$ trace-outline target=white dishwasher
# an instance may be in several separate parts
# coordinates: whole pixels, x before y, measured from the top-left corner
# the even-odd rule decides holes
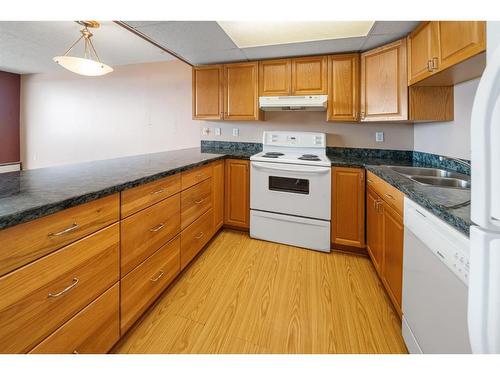
[[[410,353],[471,353],[468,333],[467,314],[469,239],[464,235],[420,206],[405,197],[404,218],[405,229],[404,240],[403,285],[402,308],[403,312],[402,329],[404,339]]]

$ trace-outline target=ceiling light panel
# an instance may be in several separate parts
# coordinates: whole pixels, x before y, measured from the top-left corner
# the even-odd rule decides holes
[[[334,21],[302,22],[267,22],[237,21],[219,21],[217,22],[239,48],[284,44],[302,42],[367,36],[375,21]]]

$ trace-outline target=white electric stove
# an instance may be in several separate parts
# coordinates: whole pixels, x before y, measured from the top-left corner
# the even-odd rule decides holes
[[[277,242],[326,252],[330,252],[331,188],[331,163],[326,154],[326,135],[322,133],[273,131],[263,133],[263,151],[251,157],[250,222],[250,237]]]

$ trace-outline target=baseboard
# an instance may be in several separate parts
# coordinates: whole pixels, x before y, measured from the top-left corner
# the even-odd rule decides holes
[[[368,253],[366,249],[366,247],[361,248],[357,247],[332,243],[331,246],[332,251],[340,252],[357,255],[359,256],[368,257]]]

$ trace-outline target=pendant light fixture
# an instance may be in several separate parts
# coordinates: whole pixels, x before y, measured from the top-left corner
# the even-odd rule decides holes
[[[66,69],[77,74],[88,76],[99,76],[107,74],[113,71],[113,68],[101,62],[97,53],[94,47],[91,39],[93,35],[89,30],[89,28],[97,28],[101,25],[96,21],[75,21],[84,27],[80,31],[81,35],[69,48],[64,55],[54,57],[53,60]],[[79,57],[69,56],[68,53],[83,39],[84,45],[84,53],[83,57]]]

